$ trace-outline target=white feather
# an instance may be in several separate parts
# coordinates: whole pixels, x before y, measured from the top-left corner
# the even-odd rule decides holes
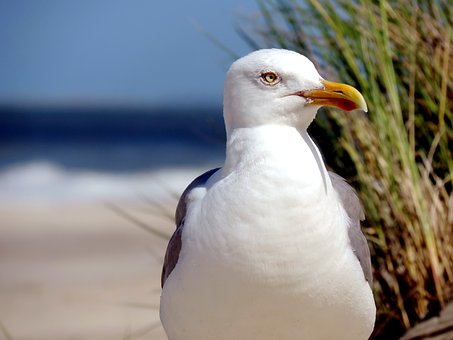
[[[207,187],[196,189],[191,193],[182,236],[182,246],[178,263],[165,283],[161,300],[161,319],[170,340],[195,340],[214,339],[235,340],[334,339],[363,340],[368,338],[374,326],[375,307],[371,290],[363,275],[360,265],[350,246],[347,231],[349,221],[330,180],[318,149],[305,131],[317,111],[294,98],[282,98],[282,94],[305,87],[320,86],[320,77],[309,60],[293,51],[267,50],[253,53],[232,65],[226,82],[224,113],[228,135],[226,159],[223,167],[208,183]],[[256,73],[263,69],[271,69],[282,75],[282,86],[267,88],[256,82]]]

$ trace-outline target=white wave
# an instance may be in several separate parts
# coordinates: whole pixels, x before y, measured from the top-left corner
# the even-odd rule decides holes
[[[0,201],[15,202],[47,203],[58,202],[89,201],[108,201],[128,199],[136,199],[141,195],[154,199],[169,199],[181,193],[191,180],[208,168],[169,168],[146,172],[124,173],[101,172],[88,170],[69,170],[48,162],[33,162],[9,167],[0,171]]]

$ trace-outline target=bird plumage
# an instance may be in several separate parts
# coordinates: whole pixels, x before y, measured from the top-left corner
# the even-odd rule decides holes
[[[224,113],[227,132],[226,160],[222,168],[209,171],[192,182],[181,197],[176,214],[177,228],[168,245],[162,276],[161,319],[170,340],[221,339],[227,340],[256,339],[306,339],[317,340],[338,339],[359,340],[368,338],[374,326],[375,307],[371,289],[371,267],[368,248],[360,227],[363,211],[353,189],[340,177],[327,171],[319,151],[305,130],[315,116],[319,102],[344,100],[349,106],[359,101],[353,92],[350,102],[327,90],[324,98],[323,81],[309,60],[294,52],[279,50],[261,50],[239,60],[230,68],[225,85]]]

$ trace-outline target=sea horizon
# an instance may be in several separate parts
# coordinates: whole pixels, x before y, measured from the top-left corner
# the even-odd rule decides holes
[[[102,107],[0,107],[0,201],[29,201],[36,202],[135,197],[138,193],[161,196],[166,194],[163,186],[171,187],[173,191],[179,192],[200,172],[223,164],[225,135],[221,108],[155,109],[150,108]]]

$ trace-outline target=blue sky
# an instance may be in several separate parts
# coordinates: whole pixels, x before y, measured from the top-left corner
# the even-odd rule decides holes
[[[240,14],[257,14],[256,0],[186,0],[168,1],[146,0],[38,0],[0,1],[0,104],[10,103],[123,104],[158,106],[217,105],[221,103],[224,74],[232,60],[228,55],[197,30],[196,25],[201,26],[241,56],[250,51],[234,31],[233,24]]]

